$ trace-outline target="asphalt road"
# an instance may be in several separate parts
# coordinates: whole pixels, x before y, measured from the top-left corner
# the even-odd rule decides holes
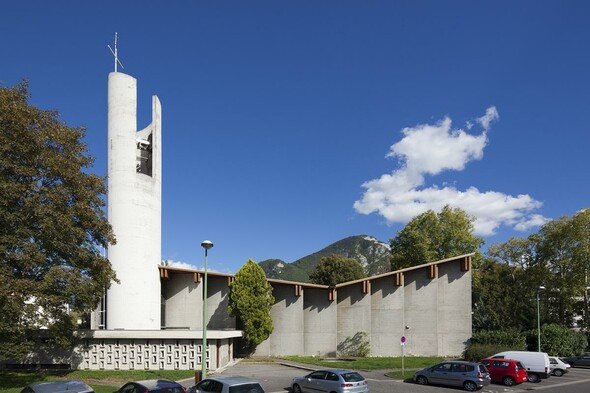
[[[267,393],[285,393],[290,391],[290,383],[294,377],[305,375],[316,368],[292,363],[291,365],[275,363],[258,363],[240,362],[214,375],[240,375],[250,377],[259,381]],[[541,393],[567,393],[590,392],[590,369],[574,368],[562,377],[552,377],[535,384],[527,382],[513,387],[506,387],[502,385],[493,384],[479,391],[483,393],[509,393],[537,391]],[[402,381],[386,377],[384,369],[376,371],[360,371],[368,381],[371,393],[432,393],[461,392],[461,389],[437,386],[421,386],[408,381]],[[183,380],[182,384],[187,387],[194,384],[194,380]],[[413,376],[413,371],[406,371],[409,379]]]

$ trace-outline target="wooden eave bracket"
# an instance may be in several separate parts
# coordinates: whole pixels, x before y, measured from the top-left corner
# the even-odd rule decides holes
[[[366,280],[362,282],[362,293],[364,294],[368,294],[370,291],[371,286],[371,282],[368,280]]]
[[[472,257],[470,256],[465,256],[461,261],[461,271],[465,272],[470,270],[471,268],[472,261]]]
[[[432,265],[430,265],[428,271],[428,278],[430,279],[434,279],[438,277],[438,265],[434,264]]]
[[[330,301],[334,301],[336,298],[336,289],[334,288],[329,288],[328,291],[328,300]]]

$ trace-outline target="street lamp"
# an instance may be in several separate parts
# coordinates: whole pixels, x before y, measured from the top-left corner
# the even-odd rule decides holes
[[[201,379],[206,379],[207,359],[207,281],[208,277],[207,272],[207,264],[208,250],[214,246],[212,242],[208,240],[204,240],[201,245],[205,250],[205,261],[204,274],[203,301],[203,322],[202,330],[203,328],[202,345],[202,372]]]
[[[538,352],[541,352],[541,339],[540,320],[540,299],[539,295],[541,291],[547,289],[543,286],[539,286],[537,290],[537,320],[538,340]]]

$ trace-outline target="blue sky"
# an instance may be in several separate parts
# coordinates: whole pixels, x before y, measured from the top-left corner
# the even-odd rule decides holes
[[[107,47],[118,31],[118,53],[127,73],[138,79],[138,130],[151,122],[150,95],[159,95],[163,109],[163,197],[162,258],[201,267],[205,258],[200,242],[208,238],[216,245],[209,253],[209,268],[233,274],[248,259],[280,258],[290,263],[347,236],[365,234],[386,242],[414,215],[449,204],[477,216],[476,228],[489,245],[536,231],[547,220],[573,214],[588,205],[589,188],[590,26],[590,3],[583,1],[130,1],[107,2],[35,1],[5,2],[2,7],[0,81],[8,87],[27,77],[34,106],[58,110],[66,124],[87,126],[88,153],[96,158],[94,172],[106,176],[107,76],[113,69],[113,58]]]

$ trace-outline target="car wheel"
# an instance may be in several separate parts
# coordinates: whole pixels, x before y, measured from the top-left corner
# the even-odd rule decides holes
[[[532,383],[536,383],[540,381],[540,377],[536,374],[529,374],[528,377],[528,381]]]
[[[427,385],[428,383],[428,381],[426,377],[421,375],[416,378],[416,382],[421,385]]]
[[[507,376],[503,378],[503,384],[506,386],[514,386],[515,384],[515,380],[511,377]]]
[[[556,377],[560,377],[564,375],[564,371],[560,369],[556,369],[553,371],[553,375],[558,376]]]
[[[295,393],[302,393],[301,387],[297,384],[294,384],[292,388],[292,392]]]
[[[466,391],[474,391],[478,390],[478,387],[476,383],[472,381],[467,381],[465,382],[464,382],[463,386]]]

